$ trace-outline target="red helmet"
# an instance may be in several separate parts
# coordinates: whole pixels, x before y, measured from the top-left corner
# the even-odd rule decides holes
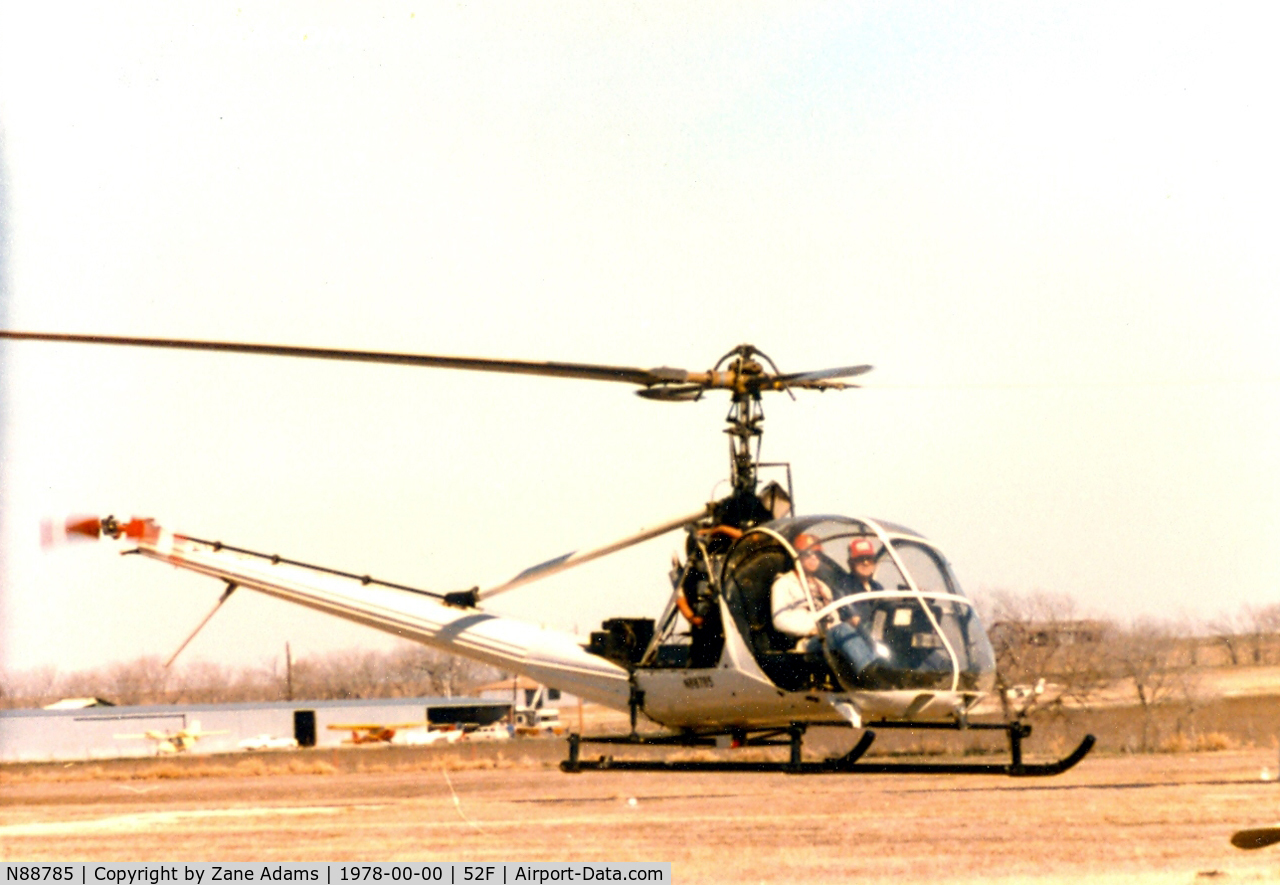
[[[871,558],[875,558],[875,550],[874,546],[870,540],[864,537],[854,538],[850,543],[849,548],[850,559]]]

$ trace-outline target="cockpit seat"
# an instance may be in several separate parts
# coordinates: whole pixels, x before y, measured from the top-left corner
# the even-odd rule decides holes
[[[772,584],[776,576],[793,567],[790,556],[780,548],[773,548],[762,551],[748,562],[741,565],[735,575],[735,583],[741,605],[741,610],[746,619],[751,643],[757,655],[775,652],[791,652],[796,644],[796,638],[783,633],[774,628],[772,617]]]
[[[834,681],[833,675],[822,653],[794,651],[772,651],[758,652],[756,658],[762,670],[778,687],[788,691],[817,690],[838,690],[839,686]]]
[[[772,611],[772,587],[775,577],[795,567],[791,557],[780,549],[762,554],[751,566],[756,579],[739,585],[743,591],[744,611],[747,615],[751,640],[757,661],[769,679],[784,690],[795,691],[812,689],[833,688],[832,676],[821,652],[797,649],[798,641],[796,637],[779,631],[774,627]]]

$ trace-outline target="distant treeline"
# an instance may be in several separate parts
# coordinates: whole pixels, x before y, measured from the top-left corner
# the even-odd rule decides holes
[[[1280,664],[1280,604],[1247,606],[1236,615],[1223,615],[1206,623],[1145,619],[1123,624],[1110,619],[1082,617],[1070,597],[1048,594],[993,593],[981,600],[997,660],[997,695],[1006,716],[1047,717],[1088,714],[1125,707],[1136,709],[1141,726],[1131,749],[1148,752],[1174,740],[1195,745],[1202,737],[1200,712],[1220,700],[1213,671],[1234,667]]]
[[[144,657],[94,670],[64,673],[52,666],[0,675],[0,708],[37,708],[64,698],[99,697],[118,705],[241,702],[286,700],[294,698],[316,700],[467,695],[478,686],[499,679],[502,674],[492,668],[409,643],[389,651],[347,651],[303,657],[287,666],[279,662],[265,667],[233,667],[204,662],[166,667],[160,657]]]

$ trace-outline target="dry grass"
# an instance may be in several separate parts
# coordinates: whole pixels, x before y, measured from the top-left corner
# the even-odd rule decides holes
[[[491,755],[468,756],[463,754],[441,753],[414,762],[380,763],[359,766],[358,771],[370,773],[383,773],[399,771],[485,771],[519,769],[532,769],[554,767],[557,763],[544,759],[536,759],[528,754],[510,754],[500,751]]]
[[[115,766],[108,764],[67,765],[61,764],[0,768],[0,785],[89,781],[138,781],[241,777],[264,777],[294,775],[333,775],[339,770],[326,760],[292,757],[275,760],[269,763],[259,758],[247,759],[232,763],[200,759],[194,764],[179,764],[167,761],[127,766]]]
[[[1231,736],[1218,732],[1210,732],[1193,736],[1176,734],[1165,739],[1160,745],[1159,750],[1163,753],[1182,753],[1193,752],[1197,753],[1212,752],[1220,752],[1238,748],[1238,744]]]
[[[33,783],[67,783],[97,781],[156,781],[219,778],[264,778],[305,775],[329,776],[346,772],[373,775],[410,772],[526,770],[556,768],[564,753],[562,741],[547,741],[535,749],[490,747],[414,748],[359,748],[339,750],[304,750],[246,757],[224,755],[106,760],[89,763],[44,763],[0,766],[0,786]]]

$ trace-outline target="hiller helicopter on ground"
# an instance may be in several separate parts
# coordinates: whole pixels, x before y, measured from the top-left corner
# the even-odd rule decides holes
[[[791,514],[789,486],[758,484],[763,392],[841,389],[870,366],[782,374],[768,357],[748,344],[732,349],[708,372],[466,358],[252,344],[0,331],[2,338],[349,360],[620,382],[638,386],[640,397],[669,401],[693,401],[714,390],[729,391],[731,491],[726,497],[614,543],[550,560],[492,588],[436,593],[169,532],[150,519],[83,518],[66,523],[68,533],[125,540],[136,545],[132,552],[215,578],[227,586],[214,610],[241,586],[502,668],[631,714],[630,734],[592,737],[572,733],[563,770],[777,770],[795,773],[978,773],[1022,776],[1059,774],[1077,764],[1094,745],[1089,735],[1065,758],[1035,765],[1022,760],[1022,741],[1031,731],[1022,719],[999,723],[969,722],[969,712],[994,683],[994,655],[980,620],[940,551],[917,532],[879,519]],[[576,637],[484,612],[480,604],[494,596],[679,528],[686,532],[686,558],[672,570],[672,597],[658,619],[609,619],[584,645]],[[875,738],[874,728],[994,729],[1008,735],[1008,763],[872,763],[861,759]],[[618,745],[790,747],[787,761],[583,759],[580,745],[589,742]],[[807,730],[824,725],[864,731],[846,755],[820,760],[804,759],[801,740]],[[659,735],[639,734],[636,725],[640,715],[667,729]],[[783,608],[807,618],[807,630],[783,622]],[[780,603],[781,585],[790,585],[790,602]]]

